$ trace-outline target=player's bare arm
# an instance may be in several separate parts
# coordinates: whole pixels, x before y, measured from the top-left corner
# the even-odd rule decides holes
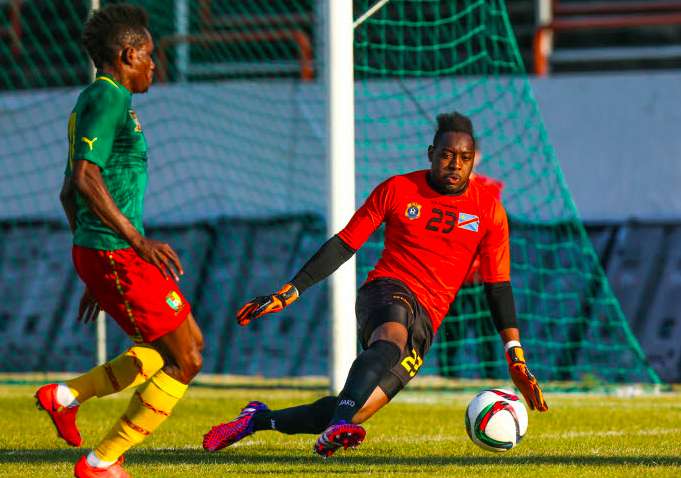
[[[76,214],[75,191],[70,177],[66,176],[65,175],[60,193],[60,201],[68,221],[71,232],[75,231],[76,225]]]
[[[93,213],[105,224],[125,239],[143,259],[159,268],[165,276],[173,276],[177,281],[184,272],[179,257],[169,244],[147,238],[141,235],[128,219],[121,212],[112,198],[105,184],[98,166],[87,161],[77,161],[74,166],[73,179],[74,187],[86,200]]]

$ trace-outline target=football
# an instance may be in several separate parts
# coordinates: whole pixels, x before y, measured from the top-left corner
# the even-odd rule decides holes
[[[518,444],[527,431],[528,419],[526,408],[515,393],[502,389],[488,389],[477,394],[471,401],[466,409],[465,418],[466,431],[473,442],[485,450],[497,452],[504,452],[513,448]]]

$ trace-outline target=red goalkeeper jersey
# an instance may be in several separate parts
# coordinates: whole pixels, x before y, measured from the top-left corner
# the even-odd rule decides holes
[[[499,199],[485,187],[471,180],[466,191],[459,195],[443,195],[432,188],[427,181],[428,169],[390,178],[374,189],[363,205],[356,212],[345,228],[337,235],[352,248],[358,250],[378,227],[385,221],[384,248],[380,259],[367,277],[367,282],[379,278],[394,278],[406,284],[428,313],[435,331],[437,330],[468,272],[475,254],[480,254],[480,274],[483,282],[489,283],[510,281],[509,233],[506,213]]]

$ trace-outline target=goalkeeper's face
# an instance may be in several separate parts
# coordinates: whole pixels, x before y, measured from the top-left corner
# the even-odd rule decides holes
[[[474,166],[475,152],[475,146],[473,140],[469,134],[457,132],[448,132],[441,134],[436,144],[429,147],[428,154],[431,165],[431,178],[440,188],[448,193],[458,193],[465,189]]]

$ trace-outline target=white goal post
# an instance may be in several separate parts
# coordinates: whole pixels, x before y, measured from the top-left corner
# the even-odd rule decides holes
[[[346,0],[322,0],[327,9],[320,9],[324,18],[324,66],[327,97],[327,150],[329,182],[329,199],[327,229],[327,237],[335,234],[342,229],[355,211],[355,149],[354,80],[354,30],[390,0],[379,0],[353,22],[353,2]],[[329,360],[330,392],[336,394],[341,391],[357,351],[357,337],[354,307],[356,295],[356,261],[354,256],[337,270],[330,278],[329,286],[331,325],[330,353]]]
[[[327,221],[327,236],[331,236],[343,228],[354,212],[355,208],[354,70],[353,49],[353,2],[346,0],[328,0],[323,12],[325,48],[324,68],[327,97],[327,151],[329,191]],[[354,256],[330,276],[329,289],[330,330],[329,365],[330,390],[334,395],[340,392],[355,356],[357,340],[354,309],[356,290],[356,262]]]

